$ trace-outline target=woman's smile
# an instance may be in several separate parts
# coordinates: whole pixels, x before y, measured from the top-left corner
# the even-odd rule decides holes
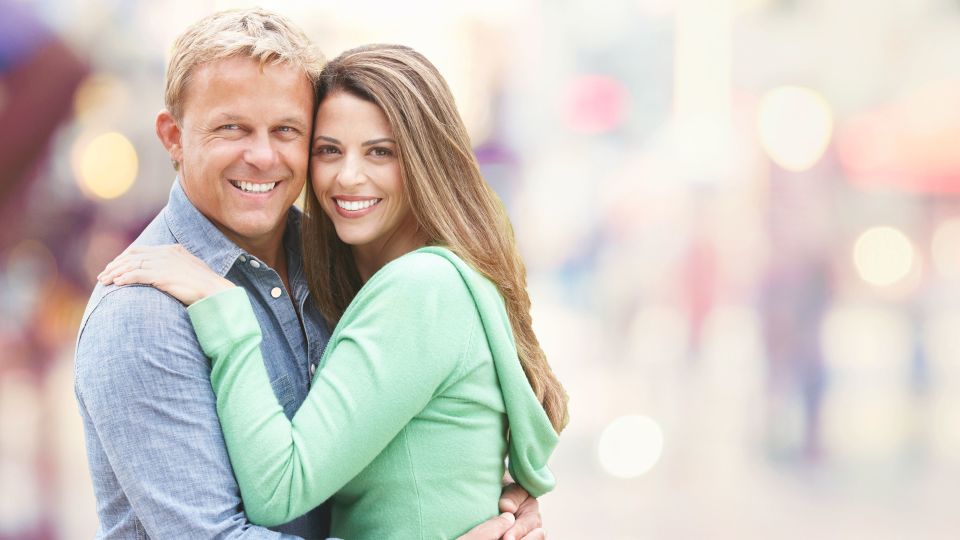
[[[383,199],[379,198],[336,196],[332,198],[337,211],[341,216],[348,218],[358,218],[370,214]]]

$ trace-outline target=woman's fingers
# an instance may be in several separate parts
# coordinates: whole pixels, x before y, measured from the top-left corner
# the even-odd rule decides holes
[[[98,276],[98,280],[113,273],[122,265],[126,264],[128,262],[127,255],[121,254],[108,263],[102,272]]]
[[[138,266],[134,264],[131,260],[125,258],[121,259],[119,258],[111,262],[108,266],[98,277],[99,281],[104,284],[108,284],[114,281],[117,276],[134,269]]]
[[[116,281],[117,277],[135,270],[142,270],[154,268],[162,265],[162,258],[149,254],[128,254],[119,256],[111,262],[97,278],[102,284],[109,284]]]
[[[205,263],[193,255],[179,244],[129,247],[120,254],[108,264],[98,277],[105,276],[126,265],[133,264],[137,266],[155,261],[165,264],[174,264],[178,262],[189,263],[196,266],[206,267]]]
[[[98,277],[99,281],[105,285],[114,284],[118,285],[141,284],[149,285],[169,294],[186,305],[226,289],[236,287],[233,283],[212,271],[203,261],[193,255],[181,245],[169,245],[165,246],[145,246],[128,249],[111,261]]]
[[[150,285],[152,285],[155,278],[148,270],[133,269],[119,275],[113,279],[113,283],[117,285],[124,285],[136,283]]]

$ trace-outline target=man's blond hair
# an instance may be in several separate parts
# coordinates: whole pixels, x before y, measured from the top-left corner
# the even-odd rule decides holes
[[[259,8],[219,11],[194,23],[175,41],[166,74],[165,106],[177,121],[181,119],[185,90],[196,67],[211,61],[234,57],[249,57],[259,61],[261,66],[271,63],[287,63],[303,70],[315,86],[324,63],[323,57],[302,30],[284,16]]]

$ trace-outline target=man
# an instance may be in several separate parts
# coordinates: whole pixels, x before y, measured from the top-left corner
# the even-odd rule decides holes
[[[263,332],[262,352],[273,389],[289,418],[301,405],[329,335],[318,310],[311,304],[302,268],[298,234],[300,213],[290,207],[302,190],[307,174],[315,85],[322,61],[302,31],[275,13],[254,9],[218,13],[196,23],[176,41],[168,69],[164,110],[157,116],[157,132],[179,174],[168,204],[138,238],[134,245],[178,244],[248,292]],[[248,523],[222,438],[209,379],[209,363],[200,348],[182,304],[151,287],[96,287],[81,324],[76,360],[76,394],[83,419],[100,520],[99,538],[280,538],[282,533],[308,538],[324,537],[329,527],[323,507],[273,531]],[[522,536],[540,525],[537,504],[518,488],[507,488],[500,507],[517,513],[497,516],[468,533],[467,538],[497,538],[513,525],[507,536]],[[543,531],[537,528],[527,538],[543,538]]]

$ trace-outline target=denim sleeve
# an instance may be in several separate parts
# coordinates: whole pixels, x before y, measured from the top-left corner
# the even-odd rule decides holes
[[[150,287],[131,286],[109,291],[88,317],[79,337],[76,359],[76,387],[78,400],[90,419],[95,433],[87,433],[87,438],[95,437],[104,451],[113,475],[150,538],[284,538],[278,533],[250,524],[242,510],[240,495],[225,448],[209,378],[209,364],[197,342],[184,308],[172,298]]]

